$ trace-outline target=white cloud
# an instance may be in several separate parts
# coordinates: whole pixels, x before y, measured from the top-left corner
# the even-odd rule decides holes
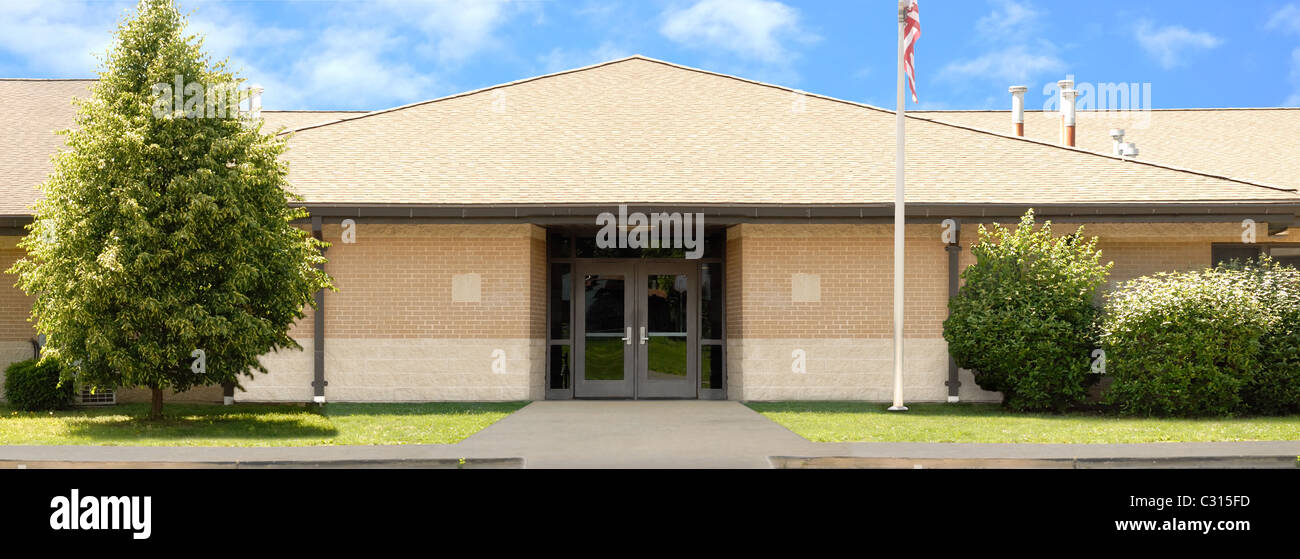
[[[286,99],[293,106],[310,106],[344,108],[375,108],[405,103],[428,96],[436,82],[433,76],[422,73],[405,63],[394,63],[383,59],[384,53],[399,42],[380,31],[363,31],[351,28],[330,28],[320,34],[320,39],[311,53],[294,63],[283,86],[288,88]],[[268,85],[267,96],[272,95],[272,89]]]
[[[231,69],[249,81],[266,87],[264,106],[269,109],[312,108],[381,108],[435,97],[450,91],[442,77],[467,61],[508,47],[501,28],[520,13],[540,12],[540,4],[513,0],[387,0],[383,3],[301,4],[286,6],[303,12],[295,28],[284,28],[260,19],[240,6],[208,0],[188,0],[181,8],[190,17],[188,32],[204,35],[204,49],[214,61],[229,58]],[[53,2],[0,0],[0,53],[15,62],[0,65],[0,76],[93,77],[98,67],[97,55],[110,48],[117,22],[134,11],[134,2]],[[318,32],[317,22],[328,22],[329,28]]]
[[[991,11],[975,22],[977,54],[969,58],[956,59],[936,71],[937,80],[957,84],[974,82],[984,89],[989,85],[995,85],[999,91],[1010,85],[1027,85],[1047,74],[1061,74],[1067,69],[1067,63],[1060,57],[1057,45],[1045,36],[1041,22],[1044,11],[1028,1],[1012,0],[990,0]]]
[[[1048,45],[1043,45],[1036,49],[1023,45],[1015,45],[1001,50],[991,51],[973,59],[958,61],[949,64],[940,70],[939,78],[946,81],[979,80],[991,80],[1007,85],[1028,83],[1034,76],[1064,72],[1067,63],[1052,53],[1053,49]]]
[[[1266,29],[1271,30],[1277,30],[1300,34],[1300,8],[1295,4],[1288,4],[1280,9],[1272,15],[1266,25]]]
[[[387,9],[383,17],[387,19],[396,16],[415,25],[424,34],[425,44],[421,47],[430,51],[443,63],[461,62],[483,51],[500,46],[495,32],[514,12],[512,8],[523,4],[506,0],[389,0],[382,5]]]
[[[548,53],[538,57],[538,61],[542,64],[544,73],[553,73],[588,66],[599,63],[627,57],[633,54],[611,42],[605,41],[595,48],[588,50],[575,50],[555,48]]]
[[[78,78],[93,77],[99,66],[97,56],[102,56],[112,45],[112,33],[119,15],[130,4],[118,3],[93,3],[86,5],[56,2],[6,0],[0,3],[0,51],[10,53],[21,62],[15,67],[4,69],[7,74],[21,73],[32,76],[71,77]]]
[[[1193,31],[1182,26],[1172,25],[1159,28],[1155,28],[1151,22],[1143,20],[1139,22],[1135,28],[1135,37],[1141,47],[1163,67],[1169,69],[1186,64],[1186,54],[1190,51],[1215,49],[1222,44],[1223,40],[1207,32]]]
[[[1033,28],[1043,13],[1026,2],[1019,2],[1015,0],[993,0],[994,10],[977,21],[976,28],[982,34],[1003,41],[1009,36],[1020,35]]]
[[[801,27],[799,11],[780,2],[769,0],[700,0],[685,9],[670,8],[664,14],[664,22],[660,29],[661,34],[674,42],[696,48],[716,48],[725,50],[744,58],[755,59],[766,63],[789,64],[795,55],[782,41],[812,42],[818,38]]]

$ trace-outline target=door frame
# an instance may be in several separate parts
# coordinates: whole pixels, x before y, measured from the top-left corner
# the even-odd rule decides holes
[[[573,269],[574,287],[573,292],[574,308],[573,323],[574,333],[573,354],[573,397],[578,398],[607,398],[632,399],[636,397],[635,361],[636,352],[635,328],[630,325],[635,315],[635,299],[628,293],[636,290],[635,262],[621,261],[587,262],[577,264]],[[589,274],[612,275],[621,274],[624,278],[624,314],[625,336],[620,339],[623,343],[623,380],[587,380],[585,376],[586,322],[586,293],[585,276]]]
[[[701,317],[699,313],[699,281],[698,267],[694,262],[680,261],[665,262],[659,261],[642,261],[634,265],[636,277],[633,294],[636,309],[634,335],[635,345],[634,375],[636,379],[635,399],[671,398],[676,399],[698,399],[700,395],[699,362],[699,330]],[[684,275],[688,278],[686,359],[687,373],[685,381],[656,381],[649,378],[649,347],[646,343],[649,339],[647,331],[649,321],[648,276],[653,274],[660,275]]]
[[[705,229],[709,236],[716,236],[703,258],[693,259],[630,256],[614,258],[579,256],[579,238],[595,236],[594,227],[546,226],[545,247],[544,336],[541,350],[544,372],[542,397],[547,400],[566,400],[575,398],[577,347],[578,301],[574,294],[581,280],[578,274],[590,264],[607,263],[688,263],[695,266],[696,287],[694,297],[697,302],[696,315],[699,319],[694,362],[703,359],[704,346],[710,346],[712,351],[720,354],[721,375],[717,384],[705,389],[701,376],[707,373],[701,363],[692,363],[697,368],[698,400],[724,400],[728,398],[729,386],[727,327],[728,275],[725,228]],[[703,339],[703,295],[704,291],[702,271],[705,265],[716,267],[727,279],[714,285],[712,296],[717,302],[713,312],[722,327],[713,338]],[[554,290],[559,289],[556,266],[567,266],[569,293],[567,300],[560,299]],[[567,315],[555,314],[557,309],[567,310]],[[559,329],[559,324],[566,324],[564,330]]]

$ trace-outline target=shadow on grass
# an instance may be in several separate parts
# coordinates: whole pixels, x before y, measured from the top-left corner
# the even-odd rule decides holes
[[[311,408],[302,406],[262,405],[217,406],[211,405],[171,405],[164,407],[164,418],[160,420],[147,420],[148,405],[128,405],[110,409],[85,410],[64,416],[68,436],[89,438],[94,440],[171,439],[324,439],[336,437],[339,433],[329,420]]]
[[[1047,421],[1110,420],[1135,419],[1108,413],[1100,408],[1077,409],[1060,413],[1030,412],[1020,412],[1008,409],[994,403],[921,403],[907,404],[908,410],[904,412],[889,411],[890,403],[841,402],[792,402],[750,403],[746,405],[761,413],[855,414],[892,415],[900,417],[914,417],[992,419],[1030,419]],[[1217,418],[1204,418],[1210,420]]]
[[[1060,413],[1034,412],[1017,412],[992,403],[930,403],[908,404],[908,412],[892,412],[887,409],[891,404],[844,401],[792,401],[788,402],[750,402],[745,405],[761,413],[855,414],[873,414],[907,416],[940,417],[995,418],[1071,421],[1075,420],[1156,421],[1190,423],[1214,423],[1246,420],[1265,423],[1288,423],[1300,419],[1300,415],[1282,416],[1201,416],[1185,417],[1139,416],[1118,414],[1099,405],[1076,409]]]
[[[493,413],[511,413],[520,409],[530,402],[524,401],[515,402],[445,402],[423,403],[330,403],[321,408],[321,413],[327,417],[373,416],[466,415],[473,415]]]
[[[1015,415],[1020,416],[1041,414],[1019,414],[1006,410],[997,404],[970,403],[950,404],[935,403],[907,404],[908,412],[892,412],[888,410],[891,404],[844,401],[792,401],[790,402],[750,402],[745,404],[756,411],[766,413],[839,413],[917,415],[926,416],[958,416],[983,417],[1005,415]]]

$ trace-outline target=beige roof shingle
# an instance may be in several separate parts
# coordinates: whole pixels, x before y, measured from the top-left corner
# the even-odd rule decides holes
[[[894,115],[890,111],[794,91],[636,56],[616,61],[298,130],[287,153],[291,181],[308,202],[342,204],[613,204],[860,204],[892,202],[894,187]],[[1297,201],[1296,193],[1216,177],[1155,166],[913,118],[908,123],[908,203],[1055,203]]]
[[[1255,109],[1176,109],[1126,113],[1098,111],[1077,112],[1076,143],[1082,149],[1109,154],[1113,151],[1110,129],[1125,129],[1125,142],[1135,142],[1140,151],[1139,159],[1179,167],[1207,171],[1245,180],[1295,188],[1300,187],[1300,108],[1259,108]],[[1013,130],[1009,111],[926,111],[913,113],[924,118],[1008,134]],[[1052,143],[1059,142],[1060,116],[1058,112],[1027,111],[1025,117],[1025,137]]]
[[[700,204],[862,205],[892,203],[894,183],[894,114],[889,111],[636,56],[593,66],[373,113],[265,111],[268,124],[295,129],[286,155],[292,184],[309,204],[371,205],[604,204]],[[908,203],[1103,204],[1240,203],[1300,203],[1296,192],[1224,178],[1221,169],[1187,165],[1202,172],[1191,172],[1147,163],[1147,145],[1140,162],[1125,162],[1109,156],[932,121],[926,116],[908,120]],[[72,97],[86,92],[92,81],[0,80],[0,97],[10,101],[0,119],[0,215],[26,215],[62,141],[53,131],[73,125]],[[1239,157],[1268,157],[1257,150]]]
[[[52,157],[64,147],[64,137],[55,132],[75,126],[76,108],[71,101],[75,98],[87,98],[96,79],[57,80],[37,79],[0,79],[0,99],[4,99],[4,107],[0,111],[0,215],[30,215],[30,208],[39,195],[36,186],[44,181],[53,168]],[[360,111],[263,111],[266,129],[294,128],[364,114]]]

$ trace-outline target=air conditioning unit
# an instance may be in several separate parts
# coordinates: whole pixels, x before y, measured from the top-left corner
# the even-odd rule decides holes
[[[91,388],[87,386],[78,386],[75,392],[75,404],[81,406],[99,406],[116,405],[116,400],[115,392],[110,389],[97,389],[92,392]]]

